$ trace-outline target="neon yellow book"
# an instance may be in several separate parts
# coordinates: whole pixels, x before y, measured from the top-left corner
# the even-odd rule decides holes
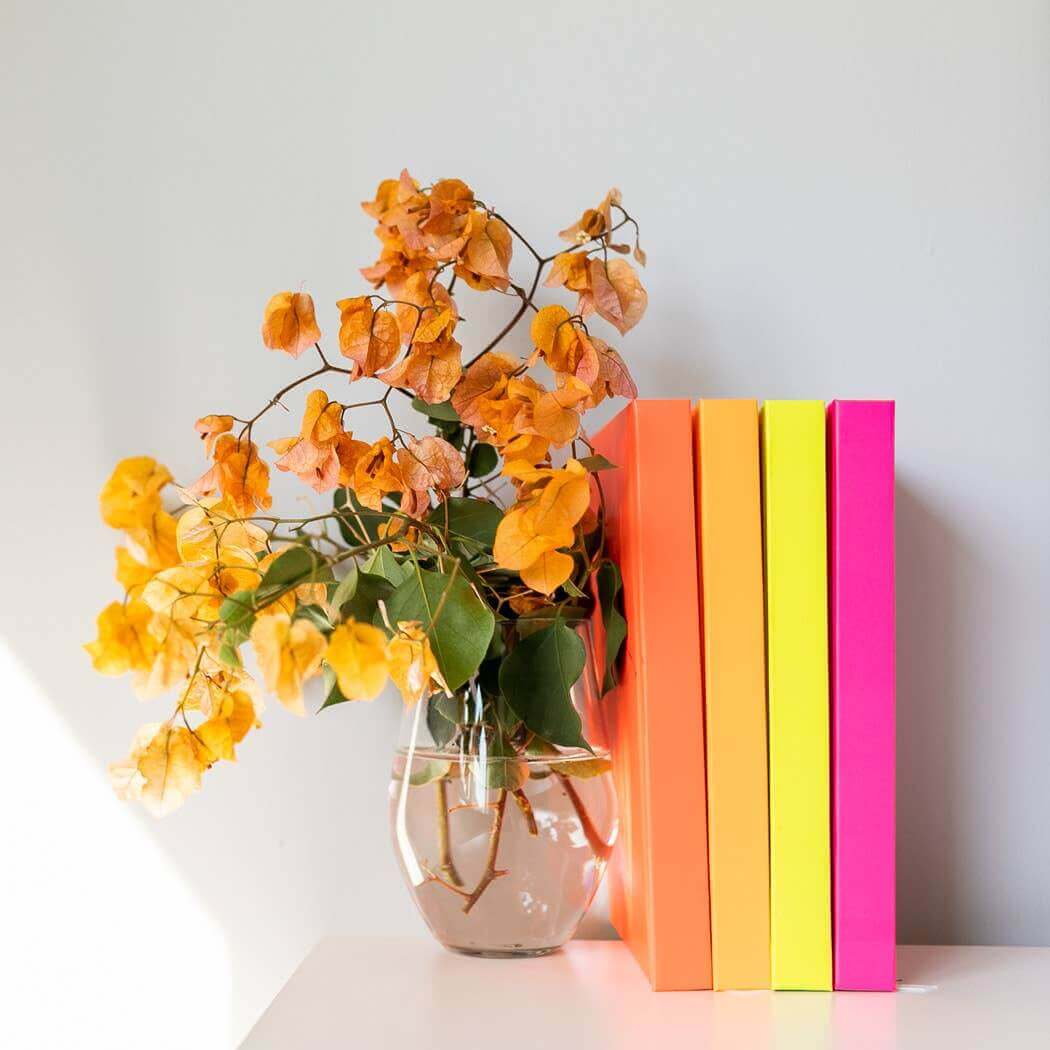
[[[771,975],[774,989],[831,990],[832,984],[830,857],[829,746],[825,433],[825,408],[821,401],[767,401],[762,410],[763,494],[765,526],[768,702],[769,716]]]

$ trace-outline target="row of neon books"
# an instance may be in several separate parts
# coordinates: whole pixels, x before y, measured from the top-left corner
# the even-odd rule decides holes
[[[604,474],[610,550],[621,566],[629,630],[618,687],[608,699],[622,835],[611,869],[612,921],[657,990],[699,989],[893,990],[895,983],[894,403],[886,401],[777,401],[721,400],[639,400],[611,421],[595,438],[596,449],[623,469]]]

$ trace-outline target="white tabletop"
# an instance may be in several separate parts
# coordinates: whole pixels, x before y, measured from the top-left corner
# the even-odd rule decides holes
[[[740,1050],[817,1050],[822,1047],[876,1050],[884,1048],[1012,1050],[1050,1047],[1050,948],[906,947],[898,948],[899,991],[895,993],[729,992],[652,993],[625,946],[615,941],[574,941],[557,954],[539,959],[487,960],[453,955],[425,939],[330,938],[321,942],[309,955],[243,1043],[241,1050],[367,1050],[374,1047],[413,1050],[511,1050],[522,1048],[669,1050],[680,1047]]]

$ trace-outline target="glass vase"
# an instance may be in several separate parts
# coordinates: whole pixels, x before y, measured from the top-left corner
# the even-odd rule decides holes
[[[618,829],[617,806],[597,678],[590,622],[564,620],[584,645],[584,669],[569,692],[589,748],[551,746],[521,724],[483,671],[453,695],[438,694],[405,710],[389,788],[391,830],[395,850],[407,887],[427,926],[442,945],[456,952],[489,957],[534,956],[554,951],[572,937],[600,885]],[[530,631],[540,625],[532,617]]]

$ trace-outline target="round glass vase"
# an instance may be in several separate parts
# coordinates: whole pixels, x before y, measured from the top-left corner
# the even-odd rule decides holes
[[[617,804],[596,676],[592,632],[588,620],[561,620],[584,645],[584,670],[568,692],[590,749],[555,747],[534,736],[521,724],[486,675],[486,668],[451,697],[438,693],[405,710],[389,788],[391,829],[395,851],[408,889],[430,931],[444,947],[458,952],[489,957],[536,956],[555,951],[573,936],[600,885],[618,829]],[[512,647],[524,632],[519,621],[503,644]],[[528,632],[543,628],[544,622],[530,617]]]

